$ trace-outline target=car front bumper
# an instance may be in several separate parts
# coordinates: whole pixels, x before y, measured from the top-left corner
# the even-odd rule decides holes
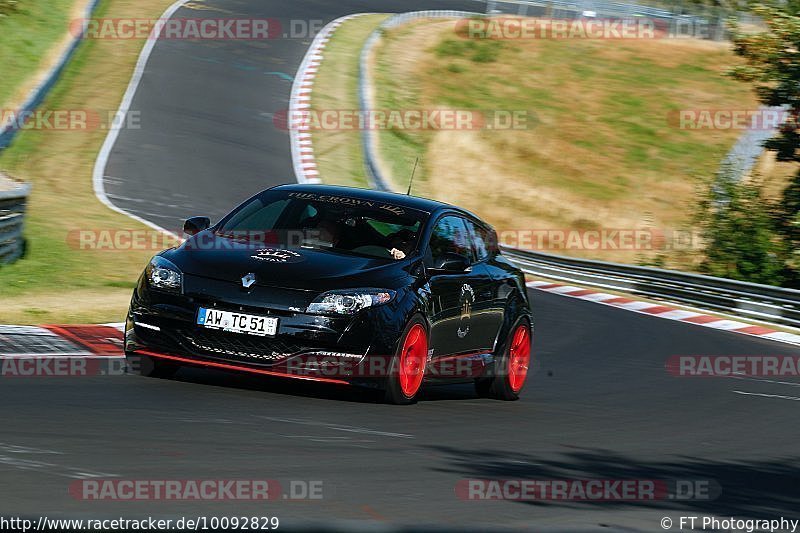
[[[181,295],[152,290],[142,280],[134,292],[126,322],[125,335],[125,350],[127,354],[140,354],[189,365],[193,364],[255,373],[324,381],[375,383],[386,377],[405,323],[405,315],[398,301],[362,311],[353,316],[328,316],[309,314],[303,310],[312,297],[294,292],[261,289],[246,294],[232,283],[219,282],[209,283],[205,279],[203,283],[186,283]],[[278,318],[277,333],[273,336],[258,336],[206,328],[197,324],[197,313],[203,307]]]

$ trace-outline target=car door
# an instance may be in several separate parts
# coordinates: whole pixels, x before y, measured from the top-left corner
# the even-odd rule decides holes
[[[491,351],[502,323],[505,306],[505,295],[501,289],[502,281],[496,274],[490,262],[491,256],[491,236],[493,232],[482,224],[467,217],[465,222],[472,245],[475,261],[472,267],[472,280],[475,297],[472,314],[472,321],[474,325],[475,341],[479,351]]]
[[[430,276],[428,282],[431,301],[431,321],[430,346],[436,359],[448,356],[473,352],[479,348],[472,321],[472,308],[475,302],[474,273],[471,267],[461,272],[444,272],[435,270],[447,254],[458,254],[468,259],[470,264],[474,260],[467,229],[462,218],[455,215],[445,215],[436,222],[426,249],[426,266]]]

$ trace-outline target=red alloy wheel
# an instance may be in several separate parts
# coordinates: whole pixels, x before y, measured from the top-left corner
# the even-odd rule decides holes
[[[514,393],[518,393],[524,384],[527,374],[530,362],[531,345],[530,340],[530,331],[526,324],[522,324],[517,327],[514,333],[509,351],[508,364],[509,385]]]
[[[400,356],[399,367],[399,382],[402,392],[407,398],[411,398],[416,394],[420,387],[424,376],[424,372],[427,358],[427,345],[428,345],[426,332],[423,326],[419,324],[415,324],[407,333]]]

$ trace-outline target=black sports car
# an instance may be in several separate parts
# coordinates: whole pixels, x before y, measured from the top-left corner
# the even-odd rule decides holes
[[[447,204],[410,196],[344,187],[287,185],[268,189],[244,202],[214,226],[204,217],[190,218],[184,225],[187,241],[152,258],[134,291],[126,323],[125,348],[131,367],[143,374],[169,376],[183,365],[197,365],[291,378],[364,385],[383,389],[389,403],[412,403],[424,382],[474,382],[480,394],[507,400],[517,399],[527,376],[531,355],[532,319],[523,274],[501,255],[494,230],[469,212]]]

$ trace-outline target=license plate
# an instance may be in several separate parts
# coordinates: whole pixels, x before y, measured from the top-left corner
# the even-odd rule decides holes
[[[259,336],[273,336],[277,333],[278,318],[223,311],[223,310],[200,308],[197,317],[197,324],[207,328],[223,330],[230,332],[241,333]]]

